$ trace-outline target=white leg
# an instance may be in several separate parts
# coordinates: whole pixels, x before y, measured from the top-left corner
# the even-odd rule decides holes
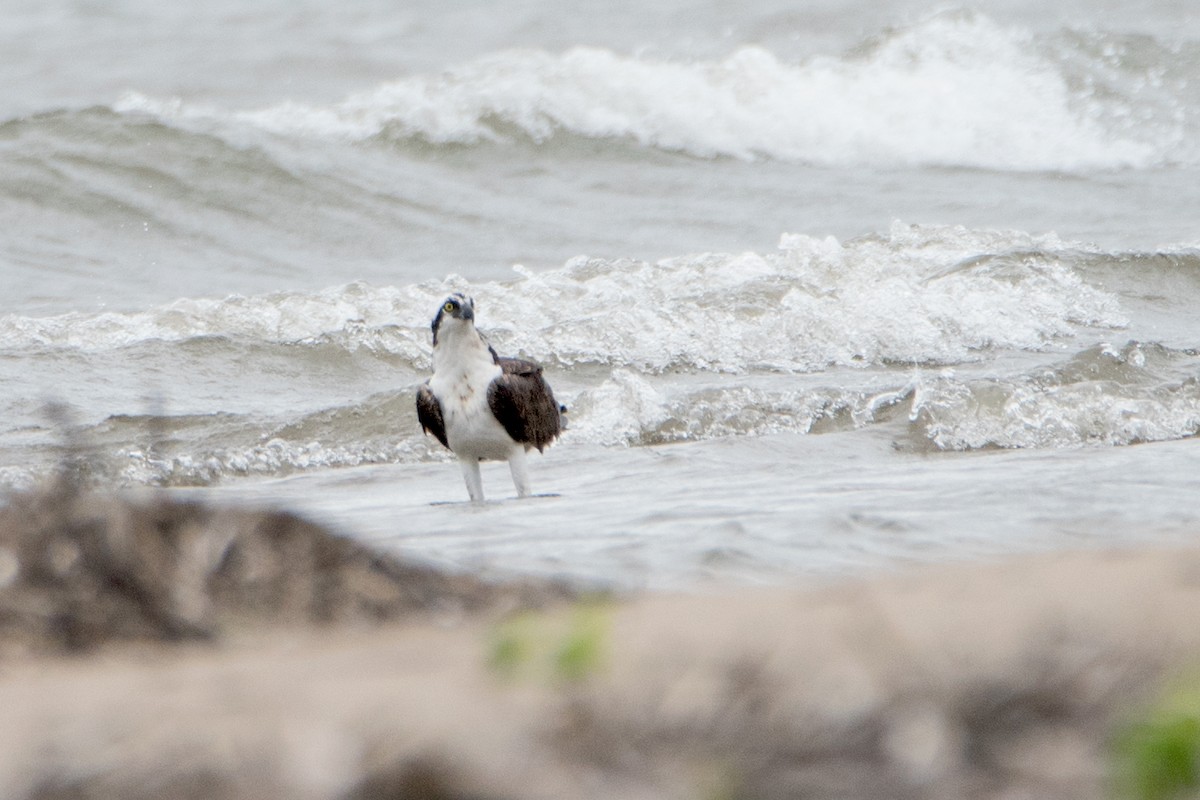
[[[484,498],[480,468],[479,459],[471,458],[460,458],[460,464],[467,487],[471,502],[483,502]]]
[[[531,494],[526,460],[526,454],[524,446],[518,445],[511,453],[508,460],[510,471],[519,497],[527,497]]]

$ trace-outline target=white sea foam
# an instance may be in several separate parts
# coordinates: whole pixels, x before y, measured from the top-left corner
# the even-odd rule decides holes
[[[572,436],[583,441],[607,445],[654,444],[728,437],[847,430],[897,422],[893,432],[908,446],[954,451],[994,448],[1058,449],[1091,446],[1116,446],[1184,438],[1200,434],[1200,383],[1193,377],[1177,378],[1194,370],[1196,354],[1132,342],[1119,349],[1108,345],[1088,348],[1055,367],[1039,367],[1025,374],[979,378],[960,376],[955,369],[913,371],[907,379],[891,371],[892,388],[837,386],[760,388],[736,379],[698,391],[654,387],[646,378],[618,368],[598,387],[584,391],[574,402]]]
[[[696,382],[677,375],[649,375],[627,367],[613,367],[606,376],[591,374],[559,397],[570,406],[571,423],[566,439],[576,445],[639,446],[782,434],[816,434],[883,426],[903,448],[958,451],[997,448],[1054,449],[1119,445],[1184,438],[1200,434],[1200,384],[1193,377],[1197,354],[1131,341],[1123,346],[1096,344],[1055,363],[1007,375],[957,368],[876,370],[851,380],[845,370],[825,376],[749,375],[697,376]],[[134,485],[208,485],[243,476],[268,476],[369,464],[405,463],[451,458],[433,439],[420,433],[409,390],[400,388],[296,418],[195,418],[182,425],[172,418],[121,421],[119,440],[138,442],[118,449],[111,458],[97,450],[85,461],[99,479]],[[27,485],[52,469],[47,463],[42,471],[0,471],[0,485]],[[81,441],[114,435],[112,419],[81,434]],[[175,432],[148,448],[155,426]],[[551,379],[561,391],[563,373],[551,370]]]
[[[0,349],[16,350],[40,347],[97,351],[131,346],[151,341],[173,342],[212,336],[286,344],[316,344],[335,336],[347,347],[371,347],[417,358],[422,355],[413,335],[388,335],[396,324],[412,323],[421,318],[412,314],[413,307],[427,308],[440,297],[440,290],[427,290],[419,286],[375,288],[358,282],[314,293],[282,292],[250,297],[232,296],[223,299],[183,298],[158,308],[139,312],[70,313],[51,317],[0,316]]]
[[[1200,387],[1195,380],[1155,383],[1094,380],[1070,363],[1056,370],[1038,369],[1026,375],[980,379],[960,378],[953,369],[892,374],[874,387],[756,387],[731,376],[710,387],[691,391],[671,381],[653,381],[631,369],[615,368],[607,379],[569,398],[572,423],[566,438],[575,445],[630,446],[692,442],[723,438],[848,431],[879,425],[888,426],[905,448],[959,451],[991,448],[1052,449],[1121,445],[1184,438],[1200,433]],[[390,415],[384,429],[366,431],[355,421],[372,414],[371,401],[322,412],[319,426],[286,425],[252,443],[204,436],[190,444],[176,441],[163,454],[136,446],[121,449],[110,464],[94,463],[97,470],[122,484],[207,485],[238,477],[279,475],[330,468],[449,459],[449,454],[418,430],[409,395],[398,394],[386,403]],[[1140,347],[1132,344],[1119,354],[1100,356],[1141,370]],[[0,471],[0,485],[30,484],[32,472]]]
[[[930,443],[941,450],[968,450],[986,448],[1065,448],[1121,445],[1179,439],[1200,433],[1200,388],[1193,382],[1151,388],[1125,387],[1109,382],[1084,382],[1048,387],[1029,380],[1016,381],[963,382],[948,374],[921,384],[912,399],[911,420]]]
[[[235,477],[258,476],[276,476],[309,470],[351,467],[369,464],[412,462],[428,456],[427,450],[406,440],[391,443],[375,442],[341,442],[329,445],[318,441],[296,442],[274,438],[251,446],[231,447],[182,453],[166,457],[159,457],[138,448],[128,448],[117,453],[117,459],[122,462],[115,480],[125,485],[208,486]]]
[[[505,51],[431,75],[406,76],[327,107],[290,102],[259,110],[223,115],[281,135],[359,140],[378,136],[464,144],[503,140],[514,131],[541,142],[560,132],[601,139],[621,139],[702,157],[771,158],[823,164],[956,165],[1008,170],[1077,170],[1148,166],[1169,159],[1182,138],[1177,110],[1130,112],[1136,97],[1101,96],[1087,79],[1082,87],[1024,31],[1004,27],[979,14],[944,13],[886,35],[853,53],[789,63],[760,47],[743,47],[719,62],[660,61],[593,48],[575,48],[559,54],[540,51]],[[118,109],[177,117],[217,115],[211,110],[129,94]],[[1132,115],[1142,119],[1136,128],[1119,123]]]
[[[619,368],[598,387],[582,392],[572,406],[571,440],[607,445],[641,445],[703,440],[733,436],[758,436],[781,433],[811,433],[821,422],[838,429],[866,426],[878,420],[883,410],[910,397],[911,390],[876,392],[830,389],[809,390],[801,389],[770,390],[745,386],[732,379],[727,386],[668,396],[640,375]]]
[[[147,341],[221,337],[268,342],[372,349],[405,358],[419,369],[429,365],[428,319],[447,291],[465,288],[479,301],[479,323],[500,351],[527,355],[562,368],[591,364],[628,367],[649,374],[674,369],[732,372],[753,370],[814,371],[828,366],[901,363],[946,364],[975,359],[992,349],[1039,349],[1086,326],[1119,327],[1127,322],[1114,295],[1085,282],[1068,262],[1074,250],[1051,236],[896,225],[887,234],[848,242],[785,234],[778,252],[682,256],[657,262],[575,258],[559,269],[536,273],[521,270],[521,280],[471,285],[456,277],[401,287],[374,287],[358,283],[314,293],[277,293],[255,297],[180,300],[160,308],[138,313],[71,314],[48,318],[0,317],[0,348],[67,347],[86,351],[130,346]]]
[[[757,369],[810,372],[827,366],[896,363],[951,363],[978,358],[981,351],[997,348],[1038,349],[1085,326],[1119,326],[1127,323],[1115,296],[1088,284],[1060,257],[1071,253],[1054,237],[1038,238],[1016,233],[971,232],[960,228],[920,228],[897,224],[888,235],[841,243],[831,238],[784,236],[778,253],[713,254],[675,258],[656,263],[578,258],[559,270],[529,275],[521,283],[483,286],[475,293],[487,301],[480,312],[504,346],[565,366],[580,363],[626,365],[648,373],[680,368],[734,372]]]

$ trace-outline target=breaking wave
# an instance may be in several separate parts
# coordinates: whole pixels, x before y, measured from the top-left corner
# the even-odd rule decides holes
[[[734,436],[843,431],[875,425],[892,425],[898,444],[907,449],[953,451],[1005,448],[1051,449],[1126,445],[1191,437],[1200,433],[1200,379],[1195,378],[1200,352],[1171,350],[1155,344],[1129,342],[1119,347],[1107,344],[1086,349],[1059,366],[1013,377],[966,378],[948,370],[930,374],[917,370],[907,382],[884,387],[857,389],[838,388],[766,389],[740,385],[689,392],[672,392],[629,370],[618,370],[602,385],[583,394],[576,403],[576,434],[601,444],[646,445]]]
[[[776,252],[680,256],[655,262],[577,257],[558,269],[473,286],[459,277],[395,287],[350,284],[316,292],[176,301],[144,312],[0,317],[0,356],[34,353],[47,370],[94,371],[99,393],[108,370],[136,368],[173,389],[176,406],[133,417],[119,412],[79,424],[75,439],[88,445],[83,467],[99,480],[128,485],[202,486],[240,477],[284,475],[298,471],[449,458],[418,426],[411,394],[430,368],[429,316],[448,291],[462,289],[476,296],[480,325],[500,352],[541,360],[571,415],[568,443],[605,446],[639,446],[743,436],[821,433],[880,427],[903,448],[931,451],[1124,445],[1197,435],[1200,423],[1200,353],[1154,341],[1112,342],[1127,322],[1121,299],[1194,278],[1199,262],[1191,251],[1157,258],[1099,251],[1047,235],[896,224],[886,233],[848,241],[787,234]],[[218,394],[242,381],[280,402],[248,404]],[[0,473],[4,484],[27,484],[39,467],[20,454],[21,470]],[[51,434],[33,426],[3,446],[31,447]],[[1120,274],[1137,283],[1120,296],[1111,288]],[[189,392],[216,392],[209,405],[189,403]],[[222,413],[193,413],[217,402]]]
[[[840,385],[786,386],[777,379],[764,385],[752,380],[729,380],[692,389],[626,368],[614,368],[603,381],[567,396],[571,418],[568,442],[606,446],[647,446],[734,437],[785,434],[819,434],[884,426],[902,449],[922,451],[960,451],[1005,448],[1053,449],[1126,445],[1191,437],[1200,433],[1200,352],[1174,350],[1146,342],[1089,347],[1058,365],[1008,377],[961,377],[951,369],[878,377],[858,389]],[[287,422],[233,416],[108,419],[83,435],[100,445],[87,465],[98,477],[128,485],[198,486],[239,477],[284,475],[305,470],[448,459],[449,455],[419,430],[409,390],[383,393],[349,405],[324,409]],[[139,442],[118,447],[106,446],[107,441]],[[149,430],[157,437],[142,445]]]
[[[481,325],[499,350],[544,361],[571,413],[570,441],[610,446],[640,445],[783,433],[817,433],[889,424],[908,446],[940,450],[1125,444],[1194,435],[1200,424],[1200,384],[1190,375],[1197,355],[1151,343],[1091,346],[1126,323],[1117,296],[1084,280],[1090,270],[1125,259],[1043,235],[897,224],[886,234],[848,241],[783,235],[778,252],[682,256],[655,263],[578,257],[555,271],[521,273],[514,281],[469,285],[458,277],[395,288],[353,284],[319,292],[182,300],[144,312],[0,318],[0,351],[41,352],[48,361],[128,353],[162,371],[199,362],[260,364],[287,382],[336,364],[335,375],[355,375],[392,388],[302,412],[274,409],[216,414],[113,416],[83,428],[80,438],[105,455],[88,462],[94,473],[124,484],[205,485],[233,477],[279,475],[311,469],[429,460],[447,456],[419,432],[410,394],[430,366],[428,316],[449,289],[466,289],[477,298]],[[1045,355],[1063,349],[1084,330],[1090,334],[1078,353],[1058,367],[1002,378],[987,365],[1002,353]],[[1187,266],[1177,259],[1161,265],[1169,274]]]
[[[398,328],[398,321],[409,319],[418,301],[426,308],[436,293],[427,287],[374,288],[360,282],[313,293],[279,292],[254,297],[232,296],[223,299],[183,298],[156,309],[140,312],[76,312],[50,317],[0,316],[0,351],[39,348],[96,351],[130,347],[149,342],[181,342],[209,337],[316,347],[326,345],[351,349],[362,348],[421,358],[412,329]]]
[[[378,352],[423,370],[429,363],[428,316],[448,291],[466,289],[478,300],[481,324],[499,350],[524,354],[560,368],[619,365],[656,373],[677,369],[725,372],[764,370],[811,372],[833,365],[948,364],[979,358],[981,353],[999,348],[1037,349],[1088,326],[1119,327],[1127,322],[1115,295],[1086,283],[1072,264],[1084,252],[1051,236],[895,224],[888,234],[841,242],[798,235],[783,235],[778,252],[682,256],[655,262],[577,257],[557,270],[535,273],[519,269],[520,280],[469,285],[457,277],[399,287],[373,287],[360,282],[315,293],[275,293],[262,296],[180,300],[148,312],[71,314],[42,318],[0,316],[0,350],[59,348],[88,351],[129,347],[152,341],[186,341],[207,337]]]
[[[1002,170],[1077,171],[1163,165],[1196,158],[1188,144],[1196,127],[1188,86],[1194,53],[1141,38],[1065,33],[1051,39],[1003,26],[976,12],[946,12],[880,35],[847,54],[790,63],[759,47],[743,47],[719,62],[657,60],[593,48],[575,48],[565,52],[505,51],[436,74],[405,77],[324,107],[290,102],[259,110],[231,112],[129,93],[116,107],[124,113],[148,113],[172,119],[216,119],[287,136],[471,146],[522,139],[542,144],[562,134],[621,141],[700,157],[765,158],[829,165],[950,165]]]
[[[1060,448],[1125,445],[1185,438],[1200,433],[1200,381],[1194,376],[1198,353],[1190,351],[1171,351],[1156,345],[1131,342],[1119,348],[1108,345],[1087,349],[1060,369],[1012,379],[961,380],[950,374],[923,382],[913,392],[909,417],[920,440],[940,450],[956,451],[995,448]],[[1180,379],[1164,378],[1151,362],[1189,362],[1193,376]]]

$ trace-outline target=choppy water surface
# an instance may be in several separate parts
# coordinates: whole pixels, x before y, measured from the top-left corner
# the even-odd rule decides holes
[[[87,479],[108,487],[165,486],[241,502],[281,502],[427,559],[478,570],[553,572],[626,585],[688,585],[700,578],[764,580],[1020,550],[1177,541],[1198,529],[1193,480],[1200,415],[1200,341],[1192,312],[1200,298],[1199,26],[1174,3],[1123,17],[1121,11],[999,2],[970,9],[755,2],[720,20],[669,3],[596,17],[564,5],[393,10],[381,4],[290,4],[269,14],[223,7],[174,12],[131,0],[108,9],[18,3],[3,72],[21,88],[0,102],[0,387],[0,484],[27,487],[54,469],[68,441]],[[535,489],[558,496],[468,507],[457,468],[417,426],[411,395],[430,370],[429,316],[450,290],[474,294],[481,324],[499,351],[539,359],[571,414],[566,440],[532,465]],[[512,496],[505,468],[484,471],[490,498]],[[78,69],[80,51],[96,56],[86,74]]]

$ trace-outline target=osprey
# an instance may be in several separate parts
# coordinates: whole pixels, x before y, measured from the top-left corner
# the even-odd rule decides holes
[[[457,292],[444,301],[433,320],[433,376],[418,389],[416,401],[418,418],[425,434],[432,433],[440,443],[458,456],[471,501],[480,502],[484,499],[479,465],[482,460],[507,460],[519,497],[530,495],[525,452],[534,447],[541,453],[562,431],[564,407],[559,406],[537,363],[513,358],[501,358],[474,326],[474,300]]]

